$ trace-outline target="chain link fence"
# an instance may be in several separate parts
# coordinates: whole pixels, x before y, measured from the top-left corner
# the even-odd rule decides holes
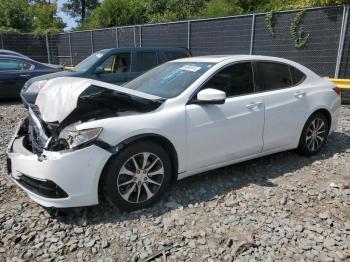
[[[187,47],[193,55],[226,54],[249,54],[277,56],[293,60],[306,66],[323,76],[350,78],[350,32],[349,5],[323,8],[308,8],[302,20],[301,26],[309,39],[305,46],[301,48],[296,48],[290,33],[290,27],[293,20],[300,10],[286,11],[273,14],[273,34],[268,31],[265,19],[265,13],[255,14],[164,23],[139,25],[66,33],[61,33],[38,37],[31,34],[2,34],[0,39],[2,48],[18,51],[39,61],[65,65],[75,65],[94,52],[102,49],[120,47]]]

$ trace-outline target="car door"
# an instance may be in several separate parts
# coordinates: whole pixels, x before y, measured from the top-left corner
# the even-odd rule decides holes
[[[186,107],[187,134],[188,156],[188,171],[195,169],[241,158],[261,152],[263,146],[264,104],[262,95],[254,93],[255,89],[254,78],[251,62],[234,63],[228,66],[214,74],[214,76],[201,87],[201,90],[208,88],[218,89],[225,92],[227,97],[224,104],[196,104],[195,97],[190,100]]]
[[[4,58],[0,60],[0,97],[18,97],[21,89],[26,81],[31,78],[34,67],[32,64],[22,61],[15,59],[10,59]]]
[[[256,63],[256,68],[258,72],[258,77],[260,85],[260,91],[264,93],[265,109],[264,144],[263,151],[268,151],[289,146],[298,142],[301,131],[305,121],[308,110],[307,105],[307,90],[302,83],[305,75],[297,69],[286,64],[262,61]]]
[[[114,84],[122,84],[128,81],[129,76],[131,69],[131,55],[129,51],[124,53],[114,54],[105,59],[101,64],[96,67],[93,77],[94,79]]]

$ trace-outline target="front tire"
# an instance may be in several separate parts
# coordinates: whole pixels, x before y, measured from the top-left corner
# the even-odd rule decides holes
[[[319,152],[326,140],[328,135],[329,129],[329,125],[328,120],[326,116],[320,112],[317,112],[310,116],[305,125],[302,132],[299,143],[298,150],[301,154],[308,155],[313,155]]]
[[[172,170],[171,162],[168,155],[160,145],[152,142],[136,142],[126,147],[122,151],[112,158],[104,172],[103,191],[106,199],[113,205],[123,210],[130,211],[144,208],[149,206],[158,200],[161,196],[170,186]]]

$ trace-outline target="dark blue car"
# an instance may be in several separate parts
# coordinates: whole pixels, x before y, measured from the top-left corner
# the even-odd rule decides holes
[[[27,57],[14,54],[9,54],[7,51],[7,55],[0,54],[0,98],[9,97],[19,97],[22,88],[25,82],[34,77],[55,72],[62,70],[58,67],[53,65],[44,64],[33,60]]]
[[[92,54],[69,71],[64,71],[33,78],[28,81],[24,86],[22,90],[21,95],[24,104],[34,104],[40,87],[45,80],[47,80],[58,77],[83,77],[120,85],[135,78],[144,72],[158,65],[168,61],[190,56],[191,56],[190,52],[185,48],[113,48],[101,50]]]

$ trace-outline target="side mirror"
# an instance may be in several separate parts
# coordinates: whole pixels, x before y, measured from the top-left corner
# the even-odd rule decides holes
[[[95,72],[94,72],[96,75],[103,74],[105,71],[103,67],[102,66],[98,66],[95,70]]]
[[[207,88],[208,89],[201,90],[197,95],[197,101],[195,102],[202,104],[221,104],[225,103],[226,95],[226,93],[217,89]]]

